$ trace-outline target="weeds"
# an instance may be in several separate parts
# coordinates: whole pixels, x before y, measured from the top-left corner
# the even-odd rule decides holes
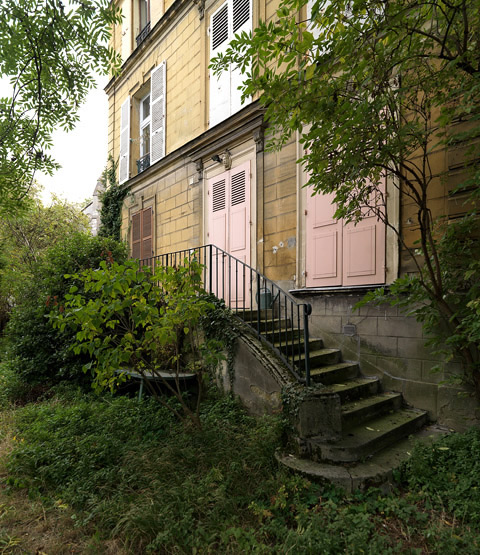
[[[99,553],[102,542],[113,542],[127,553],[375,553],[480,552],[477,510],[478,493],[473,482],[480,453],[478,431],[445,439],[432,448],[418,448],[402,471],[404,489],[387,496],[374,488],[350,496],[335,488],[318,485],[278,468],[273,455],[283,433],[282,422],[277,418],[252,419],[231,397],[219,397],[211,393],[200,408],[201,430],[188,426],[172,417],[170,412],[151,400],[139,402],[134,399],[89,396],[65,390],[46,402],[17,409],[14,446],[8,460],[9,475],[7,481],[14,492],[21,486],[53,512],[70,514],[79,529],[92,530],[91,549]]]

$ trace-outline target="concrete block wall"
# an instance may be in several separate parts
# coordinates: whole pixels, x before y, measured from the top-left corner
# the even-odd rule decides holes
[[[472,425],[480,425],[480,407],[471,390],[447,382],[448,378],[461,372],[461,363],[446,363],[441,355],[435,355],[429,347],[425,346],[426,337],[420,324],[410,317],[403,316],[396,308],[388,305],[363,307],[354,312],[353,307],[362,297],[361,293],[332,292],[301,296],[301,300],[310,303],[314,309],[310,318],[310,331],[312,336],[323,338],[327,347],[341,348],[344,360],[359,361],[363,375],[380,377],[385,389],[402,393],[406,402],[414,407],[427,410],[432,421],[436,421],[441,425],[460,431]],[[348,324],[355,325],[355,335],[347,335],[348,330],[343,328]],[[436,371],[431,370],[438,367]]]

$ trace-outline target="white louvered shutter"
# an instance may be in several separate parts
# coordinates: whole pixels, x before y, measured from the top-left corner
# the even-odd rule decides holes
[[[210,128],[230,116],[230,70],[224,70],[219,77],[210,72],[210,105],[209,116]],[[211,39],[210,52],[212,58],[217,55],[224,52],[228,46],[229,41],[231,37],[230,24],[230,15],[229,2],[225,2],[221,7],[212,14],[210,22]]]
[[[252,13],[251,0],[232,0],[232,34],[231,38],[242,32],[252,32]],[[230,88],[230,114],[233,114],[240,110],[247,102],[242,104],[241,99],[241,91],[237,89],[242,85],[245,77],[240,71],[239,69],[232,68],[230,72],[231,83]]]
[[[130,96],[124,102],[121,107],[120,132],[120,149],[119,172],[119,184],[123,183],[129,179],[130,151]]]
[[[166,63],[165,61],[151,71],[151,126],[150,163],[153,164],[165,156],[165,122],[166,88]]]

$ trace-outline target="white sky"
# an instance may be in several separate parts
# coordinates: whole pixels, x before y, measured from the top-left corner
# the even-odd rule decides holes
[[[61,130],[56,131],[53,135],[53,146],[50,152],[55,160],[63,167],[51,176],[40,173],[36,173],[36,181],[43,186],[42,200],[48,205],[53,193],[71,202],[82,203],[86,198],[91,198],[97,182],[107,162],[107,143],[108,107],[107,96],[103,89],[107,82],[107,78],[101,75],[97,79],[97,88],[89,92],[86,103],[82,105],[79,111],[80,120],[73,131],[67,133]],[[0,84],[0,94],[8,95],[9,85],[4,79]]]
[[[42,198],[45,203],[49,203],[51,192],[72,202],[82,202],[87,198],[91,198],[97,182],[107,162],[107,141],[108,107],[107,96],[103,89],[107,81],[105,77],[100,77],[97,81],[97,88],[90,91],[86,103],[82,105],[79,111],[80,120],[73,131],[67,133],[61,130],[56,131],[53,135],[53,146],[51,153],[54,158],[62,167],[52,176],[38,173],[36,180],[44,187]]]

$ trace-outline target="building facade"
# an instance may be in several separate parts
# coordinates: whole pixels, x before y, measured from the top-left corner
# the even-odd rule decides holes
[[[461,427],[474,420],[476,402],[470,398],[459,401],[456,388],[442,382],[454,368],[445,366],[434,375],[429,369],[439,362],[424,346],[421,327],[389,307],[352,310],[354,304],[368,288],[391,283],[401,272],[410,271],[408,259],[403,256],[395,234],[374,217],[366,218],[357,226],[333,219],[334,210],[328,196],[312,196],[304,186],[308,179],[296,161],[302,155],[299,137],[293,137],[280,152],[264,151],[265,120],[257,98],[242,100],[238,88],[242,76],[232,68],[217,78],[208,68],[211,57],[224,50],[237,32],[253,30],[259,21],[274,18],[278,2],[266,0],[118,0],[124,16],[123,23],[115,28],[112,40],[123,61],[121,74],[110,81],[106,88],[109,100],[109,152],[119,163],[119,181],[131,192],[124,203],[122,235],[129,242],[132,257],[144,258],[213,243],[267,276],[281,287],[312,303],[311,330],[333,345],[341,345],[345,357],[360,361],[363,372],[382,375],[386,386],[402,392],[409,403],[429,411],[430,416],[445,424]],[[433,155],[430,165],[439,176],[431,203],[436,214],[448,214],[459,207],[462,200],[449,198],[447,184],[439,177],[448,169],[455,176],[455,156],[443,150]],[[414,207],[401,203],[395,183],[386,182],[389,220],[402,230],[408,242],[412,243],[416,233],[411,211]]]

